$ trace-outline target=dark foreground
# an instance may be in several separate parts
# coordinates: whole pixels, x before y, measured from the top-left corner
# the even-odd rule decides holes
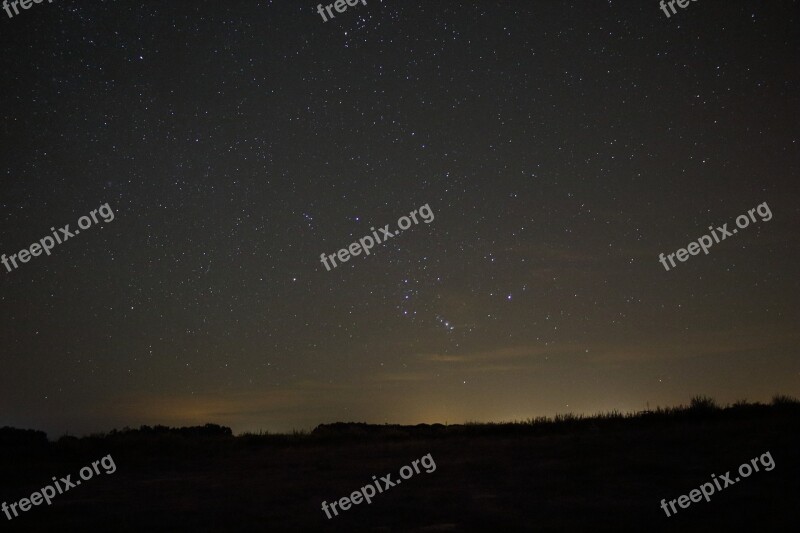
[[[0,502],[14,503],[58,478],[71,474],[74,482],[81,468],[111,453],[117,471],[112,474],[101,473],[53,499],[52,506],[38,505],[10,521],[0,513],[3,531],[273,531],[296,530],[386,531],[661,531],[795,531],[800,517],[800,405],[790,402],[773,405],[742,405],[721,410],[698,401],[692,409],[675,409],[625,418],[618,416],[528,424],[402,427],[349,424],[321,426],[310,435],[231,436],[220,426],[190,429],[146,428],[81,439],[63,438],[53,444],[42,440],[43,434],[0,429]],[[390,473],[396,482],[400,468],[430,452],[437,468],[431,473],[421,472],[392,488],[329,519],[321,509],[322,501],[333,502]],[[661,499],[674,500],[729,470],[733,481],[741,464],[768,452],[775,462],[772,471],[760,470],[724,489],[668,518],[660,506]]]

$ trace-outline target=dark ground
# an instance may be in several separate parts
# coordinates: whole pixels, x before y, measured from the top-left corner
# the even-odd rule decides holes
[[[99,475],[53,500],[52,507],[37,506],[10,522],[0,513],[4,531],[272,531],[295,530],[384,531],[598,531],[796,531],[800,496],[800,404],[744,405],[720,410],[698,401],[693,408],[668,410],[632,417],[613,416],[520,424],[410,427],[349,424],[322,426],[309,435],[231,436],[220,426],[179,430],[145,428],[80,439],[68,437],[49,444],[41,433],[0,430],[1,499],[9,503],[20,499],[49,483],[52,476],[77,478],[80,468],[111,453],[118,471]],[[400,467],[431,452],[437,468],[430,474],[423,472],[375,497],[371,505],[359,504],[329,520],[321,510],[321,502],[339,499],[389,472],[396,481]],[[761,471],[668,518],[659,506],[662,498],[675,499],[728,470],[737,475],[738,465],[769,451],[776,465],[772,471]]]

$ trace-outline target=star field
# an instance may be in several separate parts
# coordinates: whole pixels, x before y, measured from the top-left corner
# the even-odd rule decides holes
[[[721,8],[702,2],[668,20],[653,2],[420,2],[371,0],[324,24],[310,2],[278,1],[200,3],[74,2],[60,0],[0,21],[2,109],[0,184],[0,253],[13,254],[106,201],[117,216],[12,272],[0,271],[0,424],[76,433],[143,424],[221,423],[240,431],[299,429],[341,420],[406,423],[506,419],[681,403],[702,392],[722,402],[800,393],[800,368],[796,358],[798,186],[798,13],[793,2],[732,2]],[[656,259],[764,201],[775,216],[666,273]],[[319,260],[426,203],[436,215],[329,272]]]

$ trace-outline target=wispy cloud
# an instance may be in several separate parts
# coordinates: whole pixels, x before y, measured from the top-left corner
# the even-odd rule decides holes
[[[535,344],[509,346],[460,354],[424,353],[417,354],[418,358],[423,361],[437,363],[471,363],[488,362],[497,363],[528,358],[560,354],[568,352],[577,352],[580,348],[575,344],[555,344],[545,345],[541,343],[533,343]]]
[[[667,340],[641,341],[633,341],[626,343],[607,343],[593,344],[587,360],[594,362],[616,362],[682,359],[749,352],[766,352],[781,348],[790,349],[796,347],[800,338],[800,334],[774,326],[753,326],[731,330],[709,331],[702,331]]]

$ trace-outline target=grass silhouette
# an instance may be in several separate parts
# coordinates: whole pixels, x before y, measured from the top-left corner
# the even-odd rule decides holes
[[[783,530],[796,522],[795,503],[800,495],[800,450],[796,445],[800,432],[800,400],[779,394],[768,404],[740,400],[723,407],[707,396],[695,396],[688,404],[630,413],[564,414],[509,422],[405,425],[346,422],[319,425],[311,431],[233,434],[230,428],[213,424],[194,427],[141,426],[78,437],[66,435],[49,442],[42,431],[0,428],[0,501],[15,502],[48,483],[52,476],[76,475],[79,468],[104,455],[112,454],[119,470],[112,476],[100,476],[57,499],[51,507],[37,507],[15,519],[29,530],[171,531],[358,530],[388,529],[393,530],[596,530],[750,529]],[[768,450],[775,459],[776,469],[755,475],[714,498],[667,519],[658,506],[661,498],[674,498]],[[397,472],[401,465],[430,452],[438,467],[435,473],[416,476],[367,505],[359,505],[330,521],[320,510],[320,503],[344,496],[378,476]]]

